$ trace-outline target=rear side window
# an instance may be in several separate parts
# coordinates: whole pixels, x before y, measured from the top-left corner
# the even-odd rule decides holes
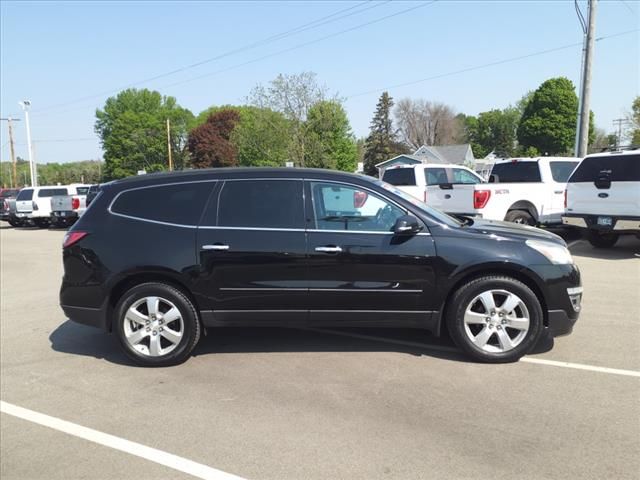
[[[85,195],[88,193],[89,189],[89,187],[77,187],[76,189],[76,193],[79,195]]]
[[[416,186],[415,173],[414,168],[396,168],[386,170],[383,176],[383,181],[396,186]]]
[[[46,198],[56,196],[64,196],[68,195],[68,190],[65,188],[43,188],[38,191],[38,198]]]
[[[477,184],[482,182],[477,176],[470,172],[466,170],[459,168],[452,168],[453,179],[452,183],[457,184]]]
[[[303,182],[301,180],[241,180],[237,181],[226,181],[221,190],[218,199],[218,214],[217,225],[227,227],[270,228],[304,228]]]
[[[21,190],[16,198],[17,201],[27,201],[32,200],[33,196],[33,189],[25,189]]]
[[[553,181],[562,183],[567,182],[569,177],[579,162],[563,161],[553,161],[549,163]]]
[[[541,182],[541,179],[538,162],[536,161],[528,161],[524,162],[518,161],[514,161],[515,162],[502,163],[494,165],[491,174],[497,177],[496,182],[503,183],[528,183]]]
[[[193,182],[140,188],[122,192],[116,199],[111,207],[111,212],[137,218],[180,225],[197,225],[205,204],[212,189],[215,184],[214,182]]]
[[[640,181],[640,155],[631,154],[629,155],[619,155],[588,157],[585,158],[571,176],[569,180],[570,183],[585,182],[593,182],[600,177],[605,177],[612,181]]]
[[[427,185],[438,185],[445,184],[449,183],[446,172],[445,168],[428,168],[425,170],[426,182]]]

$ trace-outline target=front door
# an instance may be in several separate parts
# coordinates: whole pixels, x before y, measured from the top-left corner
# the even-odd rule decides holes
[[[304,213],[303,181],[294,179],[238,179],[224,181],[214,194],[198,229],[197,241],[200,269],[198,291],[203,297],[205,323],[215,325],[225,324],[238,325],[245,323],[281,323],[304,324],[307,315],[306,260],[306,247]]]
[[[356,185],[319,181],[311,181],[306,184],[308,198],[313,199],[307,210],[310,221],[308,226],[309,292],[310,323],[319,324],[352,325],[427,326],[432,312],[439,309],[435,304],[434,243],[426,228],[420,233],[412,235],[395,235],[392,230],[397,218],[407,213],[404,208],[370,190]]]

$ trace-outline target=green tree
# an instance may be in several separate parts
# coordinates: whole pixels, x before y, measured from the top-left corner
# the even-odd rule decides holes
[[[542,154],[548,155],[567,154],[573,150],[575,139],[578,102],[573,83],[564,76],[547,80],[535,91],[525,107],[517,131],[517,137],[522,149],[533,147]],[[593,115],[590,111],[590,121],[589,144],[593,144],[594,136]]]
[[[370,133],[365,142],[364,163],[364,173],[371,176],[378,176],[376,165],[399,154],[407,152],[407,148],[398,141],[396,132],[394,129],[391,114],[391,109],[394,105],[392,97],[389,96],[388,92],[383,92],[377,104],[375,113],[371,123]]]
[[[341,104],[335,101],[320,101],[312,106],[308,112],[305,127],[306,144],[304,165],[310,167],[327,168],[353,172],[357,166],[357,148],[346,113]]]
[[[475,158],[482,158],[493,151],[498,157],[509,157],[514,155],[517,142],[516,133],[520,116],[518,109],[513,107],[509,107],[502,110],[496,109],[485,112],[481,112],[478,117],[470,116],[466,116],[462,119],[465,136],[466,141],[471,144]]]
[[[288,154],[290,125],[284,115],[267,108],[260,108],[252,106],[237,106],[227,105],[211,107],[198,115],[194,123],[198,125],[204,123],[209,115],[224,109],[229,109],[237,111],[239,115],[239,120],[231,135],[231,141],[237,152],[238,164],[242,166],[283,166],[288,158]]]
[[[167,138],[166,122],[168,118],[171,125],[171,148],[175,169],[184,168],[188,161],[186,142],[188,128],[194,119],[190,111],[179,106],[174,97],[164,97],[158,92],[145,89],[128,89],[107,100],[103,109],[96,111],[95,131],[99,135],[104,153],[105,165],[104,175],[106,179],[120,178],[136,174],[137,170],[157,171],[166,169],[168,165]]]
[[[632,110],[628,117],[628,119],[631,124],[631,130],[630,134],[631,138],[631,145],[640,145],[640,96],[637,96],[634,100],[632,104]]]

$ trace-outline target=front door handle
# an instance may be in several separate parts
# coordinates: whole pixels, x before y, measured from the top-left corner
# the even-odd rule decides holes
[[[230,249],[229,245],[217,244],[208,244],[206,245],[202,245],[202,250],[225,251]]]
[[[342,248],[338,246],[320,246],[315,248],[316,253],[317,252],[330,253],[338,253],[342,252]]]

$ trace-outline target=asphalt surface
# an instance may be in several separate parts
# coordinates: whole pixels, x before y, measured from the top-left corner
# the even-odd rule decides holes
[[[632,376],[527,362],[505,365],[476,365],[457,353],[447,339],[434,339],[422,331],[350,329],[334,333],[288,329],[229,329],[210,331],[197,348],[195,356],[181,366],[163,369],[142,369],[130,365],[111,336],[68,321],[56,303],[62,269],[60,252],[63,231],[1,228],[0,233],[1,263],[0,356],[0,398],[6,402],[183,457],[249,479],[407,479],[640,478],[640,379],[632,373],[640,371],[640,241],[628,237],[612,250],[599,251],[580,241],[571,247],[582,273],[585,292],[583,312],[573,334],[541,347],[530,358],[631,371]],[[4,479],[146,478],[163,479],[193,478],[171,468],[3,413],[0,417],[0,477]]]

